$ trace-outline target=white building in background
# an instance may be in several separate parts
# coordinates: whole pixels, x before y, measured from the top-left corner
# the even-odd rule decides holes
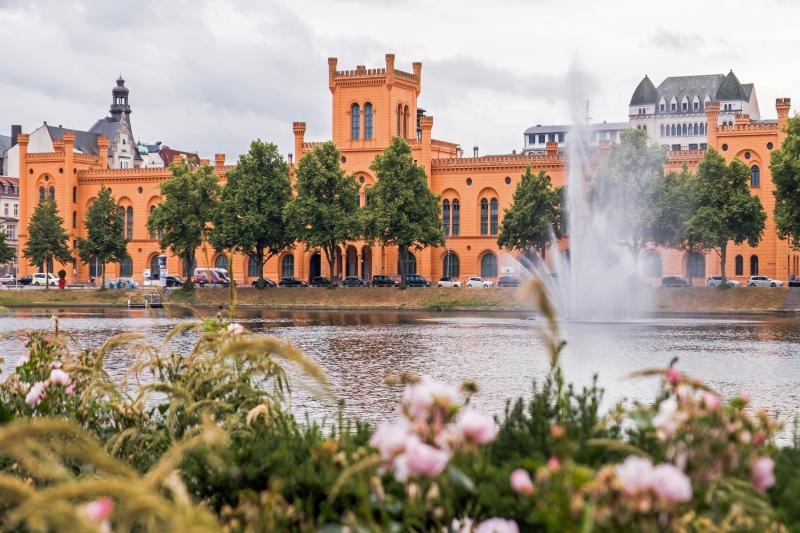
[[[634,91],[629,106],[629,128],[645,129],[653,141],[672,150],[705,149],[707,145],[705,105],[711,101],[720,102],[719,125],[733,125],[737,114],[747,115],[753,121],[760,121],[758,102],[753,83],[742,84],[731,70],[726,76],[722,74],[668,77],[657,88],[646,75]]]
[[[524,143],[523,154],[546,154],[546,146],[548,142],[558,142],[558,152],[566,151],[571,125],[542,125],[538,124],[525,130],[524,135]],[[588,133],[588,143],[590,148],[598,146],[602,141],[618,142],[621,132],[630,127],[627,122],[615,122],[609,123],[605,121],[601,123],[591,124],[587,127]]]

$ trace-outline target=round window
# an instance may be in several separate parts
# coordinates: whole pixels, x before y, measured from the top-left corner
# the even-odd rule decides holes
[[[508,185],[512,184],[511,183],[511,178],[507,176],[505,179],[505,183]]]
[[[143,188],[141,187],[138,188],[138,193],[141,194],[143,193]]]
[[[767,145],[766,144],[768,150],[772,150],[774,146],[772,142],[768,142]]]
[[[469,176],[466,180],[466,184],[469,186],[473,185],[472,184],[472,178],[469,178]]]
[[[359,182],[362,184],[365,183],[365,178],[364,176],[360,176],[359,178]]]
[[[346,163],[347,160],[345,156],[342,155],[340,158],[340,162],[343,164]]]
[[[58,170],[58,171],[61,175],[62,173],[63,175],[64,169],[60,167]]]
[[[30,175],[34,174],[34,170],[32,168],[30,169],[29,170],[29,174],[32,174]]]
[[[751,157],[751,153],[748,151],[744,153],[744,158],[749,160]]]
[[[722,151],[727,151],[728,149],[728,145],[726,144],[722,144],[721,147]]]

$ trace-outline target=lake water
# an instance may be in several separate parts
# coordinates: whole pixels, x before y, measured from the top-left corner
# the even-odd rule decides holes
[[[475,403],[484,409],[501,413],[507,399],[529,394],[533,380],[541,381],[548,373],[548,357],[539,336],[544,321],[524,314],[405,312],[240,311],[237,319],[250,329],[291,341],[323,366],[331,381],[336,395],[345,401],[345,414],[373,421],[392,417],[402,389],[385,383],[386,375],[404,372],[427,374],[454,384],[471,379],[481,388]],[[748,391],[755,406],[764,407],[787,422],[800,410],[800,319],[792,317],[760,316],[745,318],[655,318],[623,323],[563,323],[562,336],[568,341],[561,363],[567,380],[579,385],[589,384],[596,373],[605,392],[606,407],[624,399],[650,400],[656,391],[655,379],[629,379],[628,374],[639,369],[667,365],[673,357],[679,357],[679,369],[702,379],[725,396]],[[154,342],[161,342],[172,326],[189,316],[176,311],[112,310],[21,310],[0,316],[0,354],[6,359],[2,366],[4,377],[24,350],[24,330],[50,327],[52,313],[58,314],[61,328],[72,333],[80,347],[94,347],[111,335],[123,331],[143,332]],[[336,401],[313,398],[296,379],[291,402],[293,409],[317,419],[337,413]],[[122,376],[131,360],[123,357],[107,361],[110,373]],[[179,339],[176,348],[192,346],[192,338]]]

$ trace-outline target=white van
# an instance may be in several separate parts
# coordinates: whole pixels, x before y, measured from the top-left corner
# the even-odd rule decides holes
[[[42,272],[33,274],[32,280],[31,284],[35,286],[42,286],[46,285],[46,279],[49,279],[49,286],[56,286],[58,282],[58,278],[54,274],[50,273],[40,273]]]

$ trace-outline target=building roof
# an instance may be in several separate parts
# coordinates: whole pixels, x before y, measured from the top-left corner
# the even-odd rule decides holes
[[[737,100],[749,101],[755,86],[751,83],[742,85],[731,70],[727,75],[720,74],[704,75],[680,76],[667,77],[657,88],[657,101],[663,99],[668,103],[674,98],[679,102],[685,97],[691,102],[695,96],[703,102],[707,96],[712,100],[722,101]]]
[[[4,135],[0,135],[0,158],[4,158],[4,154],[11,146],[11,137]]]
[[[0,195],[5,196],[19,196],[19,178],[15,177],[4,176],[0,176]]]
[[[655,86],[646,74],[637,87],[633,94],[629,105],[632,106],[650,104],[657,104],[657,92]]]
[[[184,151],[173,149],[163,144],[158,152],[164,163],[168,167],[176,156],[185,156],[188,162],[195,164],[199,164],[200,160],[198,153]]]
[[[81,152],[86,154],[97,155],[99,151],[97,141],[99,134],[91,132],[52,126],[45,124],[52,141],[59,139],[66,133],[71,132],[75,134],[75,141],[74,148]]]
[[[724,78],[717,91],[716,100],[748,100],[749,96],[744,90],[738,79],[731,70]]]
[[[536,125],[525,130],[524,134],[535,134],[558,133],[568,132],[572,126],[570,125]],[[628,122],[603,122],[588,125],[588,131],[601,131],[624,130],[630,127]]]

